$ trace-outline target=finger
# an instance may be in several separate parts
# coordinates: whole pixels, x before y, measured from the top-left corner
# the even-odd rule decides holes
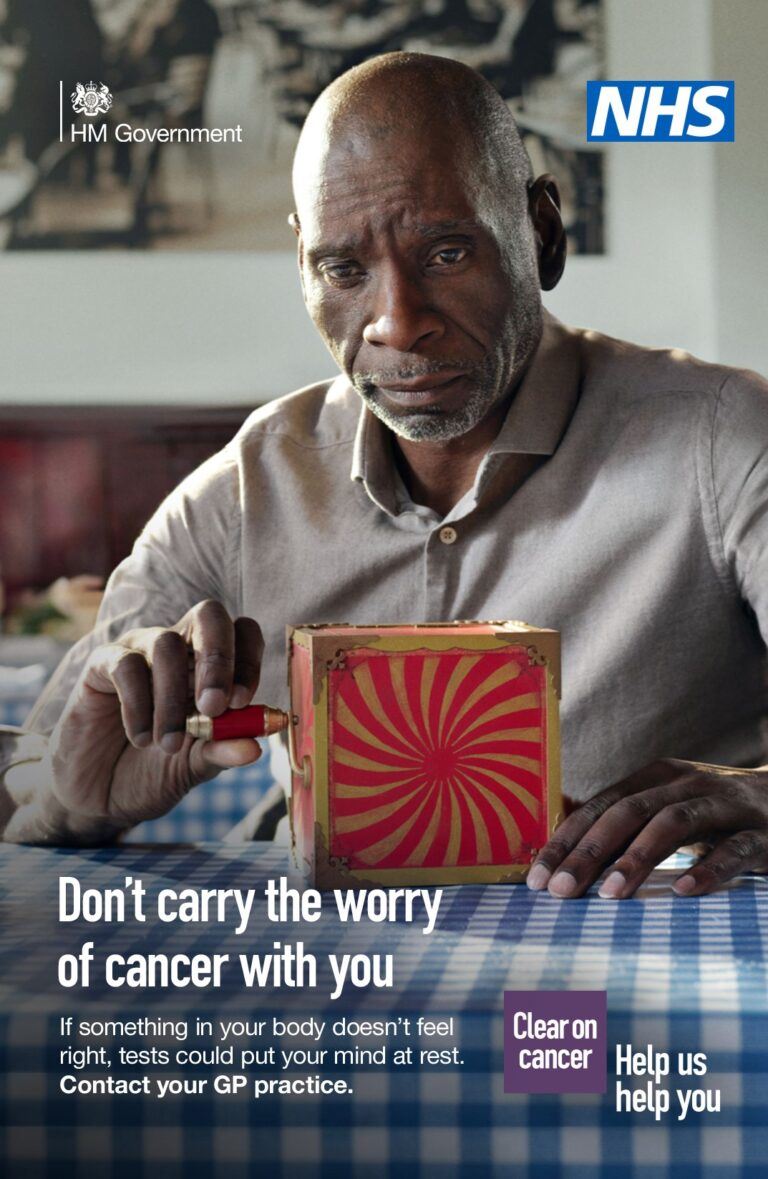
[[[198,710],[208,716],[218,716],[228,706],[232,691],[235,654],[234,626],[228,614],[220,603],[211,600],[202,603],[193,611],[191,630],[189,637],[195,654],[195,698]]]
[[[234,708],[244,707],[251,703],[259,682],[264,643],[261,628],[253,619],[242,617],[235,620],[234,626],[235,638],[235,658],[232,694],[229,705]]]
[[[546,888],[553,874],[590,828],[614,803],[626,796],[647,788],[672,781],[691,768],[685,764],[667,759],[655,762],[603,791],[586,802],[565,819],[538,854],[528,874],[527,881],[529,887],[535,890]]]
[[[248,738],[223,741],[196,741],[190,752],[189,763],[191,775],[195,784],[210,779],[224,769],[244,766],[255,763],[262,756],[262,749],[256,740]]]
[[[700,860],[675,881],[673,888],[681,896],[701,895],[711,892],[723,883],[746,871],[768,872],[768,833],[762,831],[744,830],[729,836],[718,843]]]
[[[553,874],[593,825],[610,805],[616,796],[614,791],[607,791],[589,800],[565,819],[557,828],[548,842],[538,854],[529,871],[527,878],[528,887],[537,891],[546,888]]]
[[[188,682],[188,654],[186,640],[174,630],[164,630],[158,635],[152,647],[151,660],[154,710],[153,739],[166,754],[175,754],[182,748],[186,727],[186,719],[189,707]]]
[[[713,793],[703,797],[699,796],[676,802],[666,807],[649,822],[613,866],[610,875],[600,889],[600,895],[614,899],[625,899],[631,896],[654,868],[681,846],[714,830],[725,830],[744,821],[738,799],[727,795]]]
[[[133,746],[138,749],[144,748],[151,744],[153,737],[153,698],[152,675],[145,658],[138,652],[129,651],[122,653],[115,663],[111,673],[111,677],[119,698],[123,725],[126,735]]]
[[[152,695],[151,674],[145,657],[141,652],[128,649],[120,642],[97,647],[90,656],[79,686],[71,699],[81,696],[87,698],[89,714],[111,724],[116,700],[120,708],[122,726],[131,743],[140,749],[152,741]]]
[[[664,808],[678,801],[701,795],[707,788],[697,774],[691,774],[672,783],[638,791],[615,801],[590,828],[558,867],[549,884],[550,892],[557,897],[573,897],[582,895],[598,878],[608,864],[627,848],[633,838]]]

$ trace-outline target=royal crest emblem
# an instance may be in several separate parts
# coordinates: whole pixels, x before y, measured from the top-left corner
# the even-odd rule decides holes
[[[85,85],[77,82],[76,87],[71,96],[72,106],[75,113],[91,117],[106,113],[110,109],[113,100],[110,92],[106,85],[91,81]]]

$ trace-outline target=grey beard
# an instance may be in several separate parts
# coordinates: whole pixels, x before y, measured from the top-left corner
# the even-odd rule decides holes
[[[484,384],[474,388],[460,408],[451,412],[445,412],[435,409],[420,411],[416,409],[406,413],[395,413],[382,403],[378,389],[355,387],[376,417],[397,435],[409,441],[447,441],[462,436],[479,424],[493,406],[497,398],[497,389]]]

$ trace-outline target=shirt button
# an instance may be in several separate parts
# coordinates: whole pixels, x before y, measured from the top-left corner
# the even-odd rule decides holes
[[[450,526],[441,527],[439,534],[440,539],[444,544],[449,545],[453,544],[457,539],[458,535],[455,529]]]

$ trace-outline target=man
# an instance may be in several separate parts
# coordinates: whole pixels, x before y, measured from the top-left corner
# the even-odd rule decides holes
[[[581,895],[607,868],[603,896],[629,897],[656,863],[682,844],[709,837],[713,849],[675,885],[680,895],[701,893],[741,871],[768,869],[768,771],[724,768],[762,764],[766,756],[766,655],[759,628],[768,634],[768,389],[757,377],[565,328],[542,313],[539,289],[553,288],[563,270],[565,246],[554,179],[534,180],[507,107],[481,77],[458,63],[422,55],[390,54],[359,66],[329,86],[310,113],[295,157],[295,228],[305,305],[343,374],[258,410],[231,444],[182,485],[158,512],[110,583],[97,632],[67,664],[33,716],[35,728],[54,730],[49,766],[7,825],[8,840],[98,842],[172,807],[186,791],[224,766],[247,764],[259,755],[255,741],[200,742],[184,736],[191,651],[197,709],[211,716],[258,698],[285,706],[283,624],[344,618],[354,622],[519,617],[564,633],[563,740],[565,791],[578,804],[537,858],[528,882],[561,897]]]

